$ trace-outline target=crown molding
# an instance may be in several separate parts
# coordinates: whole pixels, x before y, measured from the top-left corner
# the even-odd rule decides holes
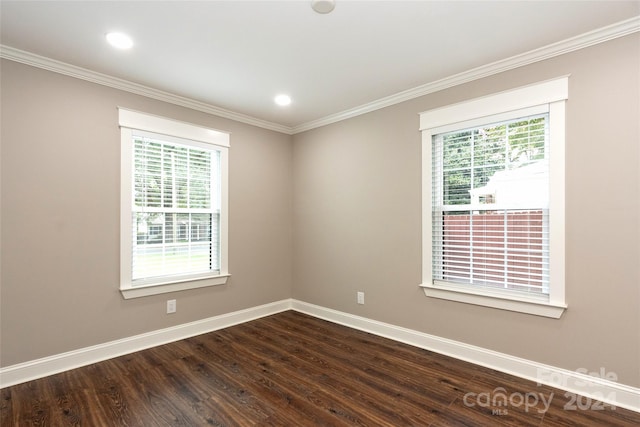
[[[307,131],[371,112],[452,87],[585,48],[640,31],[640,15],[632,18],[521,54],[485,65],[407,90],[377,100],[372,102],[291,127],[271,122],[228,110],[206,103],[86,69],[0,44],[0,57],[17,62],[136,94],[255,126],[291,135]]]
[[[640,15],[636,17],[574,37],[558,42],[521,54],[485,65],[457,74],[379,99],[375,101],[293,127],[293,134],[300,133],[367,113],[407,101],[445,89],[534,63],[595,45],[640,31]]]
[[[59,61],[4,45],[0,45],[0,58],[6,59],[54,72],[109,87],[184,107],[266,129],[292,135],[292,128],[287,126],[259,119],[243,114],[228,110],[206,103],[122,79]]]

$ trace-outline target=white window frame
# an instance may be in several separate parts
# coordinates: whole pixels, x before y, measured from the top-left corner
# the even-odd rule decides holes
[[[125,299],[141,297],[198,288],[225,284],[230,275],[228,271],[228,151],[230,146],[228,133],[191,124],[122,108],[118,108],[119,118],[119,125],[121,129],[121,176],[120,243],[120,291]],[[133,134],[136,130],[194,141],[194,146],[207,146],[220,152],[221,191],[220,210],[220,271],[215,273],[195,275],[191,277],[174,278],[167,276],[165,280],[158,280],[150,284],[133,285],[132,266],[133,226],[132,215],[133,193]]]
[[[565,103],[568,98],[568,75],[559,78],[420,113],[420,128],[422,135],[422,280],[421,286],[428,297],[443,299],[553,318],[559,318],[567,307],[565,300]],[[468,126],[470,122],[478,126],[495,122],[496,117],[511,117],[515,111],[540,110],[548,111],[550,148],[549,169],[549,294],[540,296],[524,296],[517,293],[434,281],[432,271],[432,137],[448,130],[454,130],[463,122]]]

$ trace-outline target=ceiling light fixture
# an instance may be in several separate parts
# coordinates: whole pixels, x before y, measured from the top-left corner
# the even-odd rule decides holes
[[[312,0],[311,5],[314,11],[321,14],[327,14],[334,10],[335,6],[335,0]]]
[[[281,95],[277,95],[274,99],[275,103],[280,106],[286,106],[291,104],[291,99],[288,95],[282,94]]]
[[[123,33],[115,32],[110,33],[106,34],[106,38],[109,43],[114,47],[121,49],[128,49],[133,46],[133,42],[130,37]]]

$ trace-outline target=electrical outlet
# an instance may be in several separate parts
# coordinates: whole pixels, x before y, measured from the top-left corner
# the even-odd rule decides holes
[[[176,301],[175,299],[171,300],[167,300],[167,304],[166,309],[167,314],[175,313],[177,308]]]
[[[364,292],[357,292],[357,303],[363,305],[364,303]]]

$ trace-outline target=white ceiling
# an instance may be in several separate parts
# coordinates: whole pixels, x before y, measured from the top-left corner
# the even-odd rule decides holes
[[[294,128],[392,96],[396,94],[626,20],[640,16],[640,1],[357,1],[337,0],[333,13],[323,15],[313,12],[308,1],[74,1],[2,1],[0,5],[1,25],[0,41],[3,46],[24,51],[178,95],[288,128]],[[116,30],[128,33],[134,39],[135,47],[126,51],[115,50],[105,43],[105,33]],[[277,107],[272,100],[277,93],[288,93],[294,100],[289,107]]]

